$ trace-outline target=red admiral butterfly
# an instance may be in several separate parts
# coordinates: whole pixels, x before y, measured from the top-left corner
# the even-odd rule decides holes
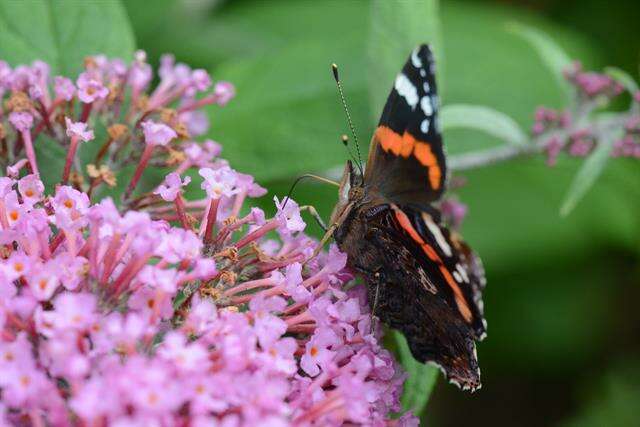
[[[365,172],[354,170],[352,161],[347,162],[341,182],[338,202],[332,214],[330,231],[341,250],[347,253],[350,267],[365,278],[372,311],[386,324],[404,333],[414,358],[422,362],[430,362],[439,366],[449,380],[465,390],[475,390],[481,386],[475,343],[486,336],[481,293],[485,285],[484,273],[480,260],[458,234],[443,225],[437,203],[446,188],[447,167],[438,117],[439,100],[436,89],[433,54],[427,45],[421,45],[414,50],[396,79],[372,139]]]

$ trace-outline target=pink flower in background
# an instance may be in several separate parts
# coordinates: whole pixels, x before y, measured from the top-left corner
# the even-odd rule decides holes
[[[12,112],[9,116],[9,121],[17,130],[22,132],[30,130],[33,125],[33,117],[31,113],[25,112]]]
[[[183,181],[178,173],[172,172],[166,176],[164,182],[157,189],[154,193],[160,195],[162,199],[168,202],[175,200],[179,191],[180,191],[181,187],[188,185],[191,181],[191,177],[187,176]]]
[[[603,96],[611,98],[618,95],[622,92],[623,87],[609,75],[593,72],[586,72],[582,70],[582,66],[580,62],[575,62],[571,68],[565,71],[565,76],[569,82],[573,84],[578,89],[580,94],[586,97],[591,98],[598,96]]]
[[[57,76],[54,79],[54,91],[57,98],[66,101],[70,101],[74,97],[76,89],[74,83],[69,79],[65,77]]]
[[[235,88],[232,83],[226,82],[218,82],[215,87],[214,91],[214,95],[216,99],[216,103],[223,106],[227,104],[235,95]]]
[[[204,179],[201,185],[201,188],[206,191],[208,197],[212,199],[218,199],[222,197],[231,197],[239,192],[238,185],[238,175],[234,170],[227,166],[223,166],[217,169],[205,168],[200,168],[199,173]]]
[[[18,190],[21,195],[23,199],[23,204],[31,208],[42,198],[45,189],[43,184],[37,176],[33,174],[22,177],[18,182]]]
[[[306,226],[301,216],[298,204],[293,199],[285,198],[282,202],[275,196],[273,197],[278,210],[276,216],[281,225],[278,230],[284,235],[289,235],[292,233],[303,231]]]
[[[68,186],[60,186],[57,191],[55,196],[52,201],[52,205],[55,215],[55,224],[62,229],[74,228],[84,226],[87,221],[86,214],[89,208],[89,200],[86,194]]]
[[[86,142],[94,138],[94,134],[92,130],[87,130],[87,123],[79,122],[74,122],[67,117],[65,117],[66,129],[66,135],[71,138],[77,138],[82,141]]]
[[[453,198],[448,198],[443,200],[440,207],[444,222],[454,229],[459,229],[466,216],[468,210],[466,205]]]
[[[208,117],[205,112],[199,111],[188,111],[180,114],[180,118],[186,125],[190,135],[193,137],[197,137],[206,134],[209,129],[209,125],[210,123]]]
[[[191,78],[191,85],[195,91],[203,92],[209,89],[212,83],[211,79],[208,73],[204,70],[200,69],[197,69],[192,71]]]
[[[153,78],[153,74],[152,67],[146,63],[146,52],[138,50],[135,55],[135,61],[133,62],[129,71],[128,82],[136,94],[146,89]],[[127,72],[125,64],[115,63],[113,71],[116,76],[124,76]]]
[[[98,80],[94,74],[90,72],[85,72],[80,74],[77,80],[77,96],[81,102],[89,104],[102,99],[106,98],[109,93],[109,91],[100,80]]]
[[[221,145],[211,140],[206,140],[200,144],[196,143],[191,143],[187,145],[184,151],[187,158],[193,165],[203,167],[210,164],[213,160],[215,158],[219,156],[222,150]]]
[[[143,130],[146,143],[150,145],[158,145],[163,146],[167,145],[170,141],[177,137],[177,133],[173,129],[166,125],[162,123],[157,123],[151,120],[147,120],[141,124]]]

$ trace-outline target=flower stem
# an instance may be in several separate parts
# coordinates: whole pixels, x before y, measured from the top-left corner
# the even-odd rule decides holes
[[[124,198],[129,199],[141,177],[144,170],[150,159],[152,155],[154,146],[150,144],[147,144],[141,156],[140,160],[128,187],[127,188]]]
[[[63,172],[62,179],[62,184],[65,185],[67,184],[70,173],[72,163],[75,157],[79,143],[79,139],[77,136],[73,136],[71,139],[70,147],[67,155]]]
[[[247,235],[241,239],[234,245],[239,249],[245,246],[249,243],[260,238],[269,232],[277,228],[279,223],[275,220],[271,220],[262,226],[256,230]]]
[[[448,163],[451,170],[456,171],[468,170],[493,164],[512,159],[521,156],[534,154],[542,150],[543,147],[537,144],[529,144],[525,145],[506,145],[491,149],[467,153],[451,157]]]
[[[27,158],[29,161],[30,166],[32,171],[35,175],[39,176],[39,172],[37,164],[36,157],[31,137],[31,133],[27,130],[22,132],[22,137],[26,153]]]
[[[84,104],[83,107],[80,118],[79,122],[87,122],[87,118],[88,119],[91,112],[92,107],[93,103],[87,103],[89,104]]]
[[[217,216],[217,212],[219,203],[219,199],[211,199],[209,208],[207,216],[207,220],[203,241],[206,245],[213,241],[213,232]]]
[[[95,158],[94,162],[97,166],[98,165],[107,152],[109,148],[114,140],[114,139],[110,137],[107,140],[101,147]]]
[[[186,215],[185,208],[184,200],[179,192],[174,201],[176,208],[177,213],[181,223],[184,229],[188,230],[192,229],[188,219]]]

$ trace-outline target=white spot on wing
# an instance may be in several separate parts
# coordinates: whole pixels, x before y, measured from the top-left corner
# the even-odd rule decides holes
[[[423,112],[427,117],[430,117],[433,113],[433,107],[431,98],[427,96],[425,96],[421,98],[420,105]]]
[[[394,86],[399,95],[405,98],[406,102],[410,105],[412,109],[415,109],[419,101],[418,96],[417,90],[416,88],[407,77],[407,76],[402,73],[397,75]]]
[[[425,81],[423,84],[423,88],[426,94],[427,92],[427,95],[430,91],[430,87],[429,83]]]
[[[421,123],[420,128],[422,133],[427,134],[429,129],[430,123],[429,119],[424,119]]]
[[[425,221],[427,226],[434,237],[438,245],[445,255],[449,257],[452,256],[452,252],[451,248],[444,237],[440,229],[434,222],[430,221]]]
[[[453,274],[454,277],[457,282],[460,283],[463,281],[461,275],[457,272],[459,271],[454,271]]]
[[[412,52],[411,56],[411,60],[414,67],[418,68],[422,68],[422,62],[418,55],[418,48],[417,48]]]
[[[464,268],[458,263],[457,265],[456,263],[456,269],[465,282],[469,282],[469,278]]]
[[[420,69],[420,73],[421,77],[426,77],[426,70],[422,69]]]

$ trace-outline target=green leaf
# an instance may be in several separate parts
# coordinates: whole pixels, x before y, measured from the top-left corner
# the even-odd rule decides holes
[[[424,43],[430,44],[438,61],[438,71],[439,87],[444,89],[444,72],[439,11],[439,4],[437,0],[416,0],[397,2],[393,2],[382,0],[373,0],[371,8],[371,32],[368,44],[368,67],[370,99],[375,120],[382,109],[391,83],[413,49],[418,45]],[[440,96],[444,95],[441,90]]]
[[[633,94],[639,90],[638,84],[632,76],[625,71],[616,67],[610,66],[605,68],[605,73],[623,85],[626,90]]]
[[[54,193],[55,188],[55,183],[60,182],[67,153],[67,149],[63,147],[56,141],[46,135],[40,135],[34,143],[34,149],[36,153],[37,162],[39,166],[40,177],[45,185],[48,194]]]
[[[639,90],[638,84],[633,77],[623,70],[616,67],[610,66],[605,68],[605,73],[622,85],[632,96]]]
[[[574,177],[560,210],[561,216],[567,216],[575,207],[593,185],[602,173],[609,159],[614,142],[618,133],[607,135],[600,140],[595,150],[585,161]]]
[[[521,37],[531,45],[552,73],[558,84],[565,93],[567,99],[571,99],[573,92],[571,87],[564,77],[563,72],[572,65],[572,60],[562,48],[546,33],[533,27],[514,22],[507,26],[508,30]]]
[[[459,128],[466,128],[479,130],[515,145],[526,145],[528,140],[527,136],[513,119],[505,114],[486,106],[471,105],[465,104],[446,105],[442,110],[442,121],[444,130]]]
[[[362,58],[352,56],[350,52],[361,49],[359,39],[355,37],[342,37],[343,50],[337,50],[322,40],[311,40],[291,41],[287,47],[275,52],[269,52],[259,57],[236,61],[218,68],[214,75],[233,81],[237,89],[237,97],[222,109],[216,106],[209,108],[212,125],[211,137],[224,143],[224,154],[238,170],[250,171],[259,180],[288,178],[295,174],[323,170],[344,162],[347,155],[338,137],[348,130],[330,67],[331,62],[341,63],[341,75],[347,100],[352,107],[351,112],[356,129],[363,134],[368,134],[371,128],[366,108],[366,90],[363,80],[358,77],[365,66]]]
[[[406,340],[404,336],[399,332],[394,330],[392,333],[397,346],[397,351],[402,365],[407,372],[408,376],[404,386],[404,392],[401,399],[403,411],[411,410],[418,418],[426,405],[437,379],[438,371],[436,367],[430,365],[426,365],[415,360],[412,355]]]
[[[127,59],[133,54],[135,43],[127,16],[119,1],[115,0],[100,2],[86,2],[71,0],[48,1],[44,0],[33,0],[21,1],[1,0],[0,5],[0,57],[13,65],[27,63],[37,59],[50,63],[52,74],[75,77],[82,68],[84,58],[89,55],[102,54],[112,57],[121,57]]]

